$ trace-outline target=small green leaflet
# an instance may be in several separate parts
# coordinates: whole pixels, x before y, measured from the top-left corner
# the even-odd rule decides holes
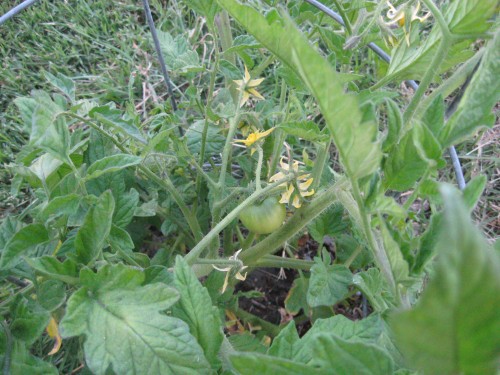
[[[137,165],[141,162],[142,158],[137,156],[126,154],[116,154],[109,156],[105,157],[93,163],[88,169],[85,178],[86,181],[96,178],[104,174],[118,171],[128,167]]]

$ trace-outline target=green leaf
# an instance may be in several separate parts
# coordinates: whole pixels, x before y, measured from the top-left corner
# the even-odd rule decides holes
[[[212,301],[206,288],[202,286],[193,272],[186,262],[182,257],[177,256],[174,269],[175,275],[175,285],[180,294],[180,298],[177,304],[173,308],[173,315],[185,321],[189,326],[190,331],[203,349],[205,356],[215,370],[220,367],[220,363],[217,357],[223,338],[218,309],[212,305]]]
[[[37,101],[33,98],[29,97],[19,97],[15,99],[14,98],[14,102],[18,108],[20,116],[23,121],[24,129],[27,131],[31,130],[32,124],[32,116],[35,109],[37,105]]]
[[[460,199],[459,193],[449,186],[443,186],[442,191],[445,204],[445,217],[441,240],[436,247],[439,257],[433,276],[417,305],[412,310],[393,315],[392,325],[401,349],[410,363],[427,374],[495,374],[498,366],[498,350],[500,346],[500,299],[495,297],[500,294],[500,260],[498,254],[494,253],[468,218],[468,213]]]
[[[67,259],[62,263],[54,257],[50,256],[45,256],[35,259],[25,259],[28,264],[38,272],[53,279],[59,280],[69,284],[76,284],[78,281],[78,272],[77,265],[73,260]]]
[[[480,198],[485,188],[487,181],[486,176],[482,175],[478,175],[468,182],[463,192],[463,198],[467,209],[472,212]]]
[[[220,128],[212,124],[208,124],[207,136],[206,141],[205,152],[209,153],[209,154],[222,152],[224,145],[225,141],[225,137],[221,133]],[[185,136],[187,140],[187,146],[190,152],[194,154],[199,154],[201,149],[201,144],[204,125],[204,121],[197,121],[191,125],[187,131]]]
[[[386,99],[387,115],[387,132],[385,138],[383,142],[383,151],[386,152],[390,151],[400,140],[401,134],[403,127],[403,118],[401,112],[397,103],[390,99]]]
[[[32,127],[30,137],[30,142],[60,160],[68,164],[72,164],[69,158],[70,140],[69,129],[63,117],[58,116],[64,111],[49,98],[43,102],[39,102],[34,110],[32,117]]]
[[[409,266],[407,262],[404,257],[399,245],[394,239],[387,227],[381,216],[379,216],[381,223],[381,232],[382,238],[384,245],[385,251],[390,264],[393,277],[396,284],[401,283],[408,280],[409,276]]]
[[[456,111],[446,124],[439,136],[441,143],[445,146],[455,144],[468,137],[478,129],[484,126],[491,127],[494,123],[495,117],[491,112],[492,108],[500,99],[500,81],[498,78],[500,75],[500,31],[497,31],[493,40],[489,41],[486,50],[479,67],[474,75],[461,100]]]
[[[47,280],[38,285],[37,292],[37,299],[41,306],[48,311],[53,311],[60,307],[64,303],[66,296],[66,292],[64,284],[60,281],[56,280]]]
[[[184,2],[197,13],[206,17],[209,25],[213,26],[214,22],[215,16],[219,9],[215,0],[185,0]]]
[[[329,306],[333,305],[344,298],[347,294],[349,285],[352,284],[352,275],[350,271],[347,267],[339,265],[329,265],[327,261],[323,261],[318,257],[315,258],[315,263],[311,268],[311,276],[309,282],[309,287],[307,291],[307,302],[310,307]]]
[[[378,268],[371,268],[367,270],[357,273],[353,278],[353,284],[361,290],[366,298],[369,300],[371,306],[378,312],[383,312],[391,307],[395,306],[395,299],[387,282],[384,276],[383,276]]]
[[[487,31],[493,24],[490,20],[497,10],[498,4],[497,0],[466,0],[462,1],[453,1],[450,5],[445,14],[445,18],[452,33],[469,35],[482,33]]]
[[[64,338],[81,335],[86,335],[84,348],[87,366],[95,374],[105,374],[110,365],[116,374],[139,374],[147,372],[149,374],[209,374],[209,365],[204,357],[202,349],[190,333],[187,325],[179,319],[170,317],[160,313],[171,306],[178,298],[178,293],[161,282],[143,286],[145,274],[141,271],[119,264],[112,266],[106,265],[95,274],[89,270],[81,273],[83,287],[71,296],[68,302],[66,313],[60,324],[61,334]]]
[[[13,216],[7,216],[2,222],[0,226],[0,249],[4,249],[6,245],[9,241],[15,234],[17,232],[22,228],[22,222]]]
[[[340,205],[333,205],[321,214],[308,225],[307,228],[309,233],[313,238],[313,239],[319,243],[323,243],[324,237],[329,236],[333,238],[339,234],[343,233],[346,229],[348,225],[348,221],[344,220],[343,215],[343,207]]]
[[[173,70],[179,73],[197,72],[202,70],[203,68],[200,64],[199,57],[195,50],[190,46],[187,39],[180,35],[179,35],[174,38],[169,32],[157,31],[161,49],[164,55],[166,63],[169,69]]]
[[[422,272],[429,261],[434,257],[435,253],[436,245],[442,232],[443,228],[443,215],[439,212],[432,215],[430,223],[424,233],[420,238],[420,245],[417,253],[415,257],[415,260],[412,266],[412,273],[418,275]]]
[[[315,50],[311,46],[304,36],[293,24],[288,18],[278,19],[272,21],[267,19],[256,10],[248,6],[242,5],[233,0],[218,0],[220,5],[224,8],[260,42],[298,73],[316,98],[341,157],[341,161],[348,170],[352,177],[362,177],[371,173],[378,167],[382,154],[379,146],[376,142],[377,129],[375,124],[361,124],[361,115],[356,97],[345,93],[342,84],[346,82],[346,77],[337,73],[327,61]]]
[[[33,344],[43,332],[49,321],[50,317],[49,312],[41,307],[37,301],[31,300],[24,297],[18,296],[15,301],[10,307],[12,319],[10,326],[10,329],[13,337],[22,341],[29,345]]]
[[[437,139],[439,133],[444,125],[445,121],[445,108],[444,101],[441,95],[438,95],[432,102],[426,111],[423,117],[422,116],[422,121]]]
[[[115,198],[115,211],[113,217],[113,223],[119,227],[125,228],[132,221],[134,214],[136,208],[139,202],[139,193],[132,187],[129,192],[119,194],[117,198]]]
[[[26,344],[18,340],[13,340],[12,343],[10,355],[10,367],[5,364],[6,359],[4,355],[8,352],[3,344],[7,342],[7,338],[4,332],[0,325],[0,366],[4,371],[5,374],[20,375],[26,374],[35,375],[56,375],[59,373],[55,367],[51,364],[42,360],[41,359],[30,354],[30,352],[26,346]]]
[[[267,354],[278,357],[286,359],[293,359],[295,352],[295,348],[299,341],[299,337],[294,320],[286,325],[286,327],[281,330],[278,336],[275,337],[269,349]]]
[[[261,44],[260,43],[256,41],[254,37],[250,35],[238,35],[233,41],[233,43],[231,47],[224,52],[227,53],[244,51],[246,49],[251,49],[260,48]]]
[[[133,120],[124,118],[123,114],[120,110],[113,108],[108,105],[93,108],[89,113],[89,116],[94,119],[97,120],[105,125],[109,126],[118,131],[140,142],[145,144],[147,143],[144,137],[140,131],[133,122]]]
[[[214,99],[212,101],[210,105],[210,110],[216,115],[221,118],[230,118],[234,116],[236,111],[236,107],[233,99],[229,90],[222,87],[218,92]],[[195,123],[196,124],[201,123],[205,123],[200,121]],[[207,137],[207,141],[210,141],[210,138]],[[209,125],[210,127],[213,125]]]
[[[83,225],[79,229],[75,239],[75,248],[78,261],[85,264],[90,264],[96,259],[103,248],[110,231],[112,223],[112,219],[114,208],[114,199],[110,191],[105,191],[99,198],[95,205],[90,208],[85,217]]]
[[[309,279],[304,277],[297,277],[294,281],[292,287],[289,292],[284,302],[286,310],[290,313],[294,315],[298,314],[301,309],[303,309],[304,313],[308,315],[310,308],[307,301],[307,293],[309,286]]]
[[[127,154],[116,154],[114,155],[105,157],[93,163],[88,169],[85,178],[86,181],[97,178],[102,175],[108,173],[112,173],[124,169],[128,167],[137,165],[141,162],[142,158],[141,157]]]
[[[21,260],[20,256],[28,252],[33,249],[38,245],[49,240],[49,235],[46,228],[40,224],[30,224],[21,229],[10,239],[2,250],[0,260],[0,269],[4,269],[14,267]]]
[[[323,373],[327,372],[331,374],[350,374],[383,375],[392,374],[394,365],[392,360],[387,352],[374,345],[356,341],[348,341],[336,336],[325,333],[317,335],[312,344],[312,352],[315,353],[309,364],[314,367],[322,369]]]
[[[57,77],[47,71],[43,71],[44,75],[48,82],[63,93],[71,102],[75,102],[75,85],[72,79],[66,76],[61,73],[57,73]]]
[[[441,164],[441,147],[433,135],[425,125],[415,122],[409,132],[405,135],[391,152],[384,164],[385,184],[385,188],[400,191],[404,191],[410,189],[418,179],[422,177],[429,168],[436,167]]]
[[[71,194],[67,195],[61,196],[56,197],[49,202],[43,209],[40,213],[40,221],[47,221],[50,216],[57,216],[66,215],[68,216],[74,213],[78,208],[81,202],[82,196],[77,194]]]
[[[303,375],[305,374],[318,375],[323,373],[319,370],[303,364],[286,359],[278,358],[256,353],[241,353],[230,357],[231,362],[235,369],[242,375],[253,375],[257,374],[262,375]]]
[[[115,250],[129,252],[133,250],[135,246],[133,241],[129,233],[125,230],[115,225],[112,225],[109,235],[107,239],[111,247]]]
[[[317,142],[321,142],[329,140],[329,135],[319,129],[315,123],[311,121],[302,121],[300,122],[291,122],[281,123],[277,128],[281,129],[290,135],[298,137],[308,141]]]

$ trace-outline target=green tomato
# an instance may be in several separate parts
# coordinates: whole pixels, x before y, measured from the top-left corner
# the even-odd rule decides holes
[[[286,215],[286,209],[284,205],[278,202],[277,197],[268,197],[261,203],[248,207],[241,212],[239,217],[244,226],[250,231],[257,234],[268,234],[276,230],[282,225]]]

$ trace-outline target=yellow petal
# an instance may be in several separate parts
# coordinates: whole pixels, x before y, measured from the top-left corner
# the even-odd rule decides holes
[[[250,96],[248,92],[247,91],[243,91],[241,100],[240,104],[240,108],[241,107],[249,100]]]
[[[277,181],[285,177],[285,175],[281,172],[276,173],[275,175],[271,176],[269,180],[270,182]]]
[[[312,196],[315,192],[314,188],[313,190],[309,191],[301,192],[301,196],[304,197]]]
[[[288,203],[292,194],[294,190],[294,186],[291,184],[290,184],[285,192],[283,192],[281,198],[279,202],[282,203]]]
[[[301,191],[305,191],[309,188],[313,181],[313,178],[311,178],[306,181],[302,183],[299,184],[299,188]]]
[[[62,344],[62,339],[59,333],[58,329],[58,325],[54,318],[52,316],[47,327],[46,328],[47,334],[52,338],[56,340],[52,349],[48,354],[48,355],[52,355],[58,352]]]
[[[256,87],[261,84],[264,80],[264,78],[262,78],[258,79],[251,80],[247,83],[247,87],[252,88]]]
[[[293,203],[292,203],[295,208],[299,208],[301,207],[301,203],[298,195],[295,195],[294,200],[293,198]]]
[[[244,86],[244,81],[242,80],[233,80],[234,84],[235,83],[240,87]]]
[[[246,91],[250,93],[252,95],[259,99],[263,100],[264,98],[258,91],[253,88],[250,87],[249,89],[248,87]]]
[[[229,272],[227,272],[225,278],[223,286],[221,290],[222,295],[225,291],[228,285],[229,276]]]

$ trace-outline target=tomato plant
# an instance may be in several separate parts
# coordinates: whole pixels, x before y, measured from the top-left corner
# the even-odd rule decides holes
[[[247,229],[256,234],[270,234],[281,226],[286,216],[286,210],[284,205],[280,203],[276,197],[269,197],[260,203],[251,206],[242,211],[240,215],[240,220]]]

